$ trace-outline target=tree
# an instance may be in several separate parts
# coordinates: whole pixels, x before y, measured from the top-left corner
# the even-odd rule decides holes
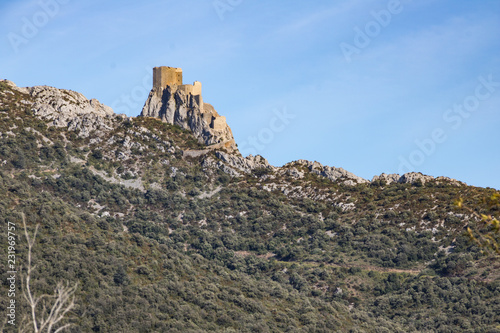
[[[70,285],[69,282],[58,282],[53,295],[43,294],[39,296],[35,295],[31,288],[31,280],[33,272],[37,266],[32,266],[32,252],[35,242],[39,226],[37,223],[32,238],[28,232],[24,214],[22,214],[23,227],[28,246],[27,261],[27,265],[23,278],[22,276],[23,286],[23,295],[27,302],[31,310],[30,315],[25,315],[20,328],[20,332],[30,332],[33,328],[32,332],[39,333],[55,333],[62,332],[69,327],[72,323],[64,323],[66,315],[75,307],[75,293],[79,284]]]
[[[500,222],[498,217],[494,216],[494,212],[498,212],[500,205],[500,192],[496,192],[491,196],[483,200],[488,208],[488,212],[480,214],[468,207],[465,207],[463,203],[463,199],[461,198],[455,203],[457,207],[468,210],[470,212],[478,219],[478,223],[474,226],[472,226],[467,223],[466,230],[467,235],[471,241],[481,248],[481,252],[492,251],[499,255],[500,255],[500,248],[499,244],[500,240]]]

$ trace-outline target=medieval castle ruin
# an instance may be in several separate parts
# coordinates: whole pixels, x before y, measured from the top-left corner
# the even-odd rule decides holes
[[[167,86],[175,86],[177,90],[182,90],[187,94],[191,94],[194,96],[201,96],[201,82],[196,81],[192,84],[183,84],[182,73],[182,69],[165,66],[159,67],[153,67],[153,87],[163,89]]]
[[[230,150],[237,150],[231,130],[226,122],[226,118],[218,114],[212,105],[203,102],[202,93],[202,86],[200,82],[196,81],[192,84],[183,84],[182,69],[165,66],[153,67],[153,87],[141,113],[142,116],[153,117],[172,124],[191,130],[198,140],[214,148],[219,147],[223,147]]]

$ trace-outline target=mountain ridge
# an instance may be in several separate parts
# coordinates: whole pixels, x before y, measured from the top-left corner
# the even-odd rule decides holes
[[[191,131],[200,141],[206,145],[205,149],[224,149],[236,155],[231,157],[226,153],[220,152],[217,156],[232,168],[231,175],[239,175],[237,170],[248,173],[257,168],[279,168],[269,164],[265,158],[252,156],[242,157],[236,145],[229,125],[225,124],[221,130],[215,132],[203,118],[220,117],[210,104],[202,102],[207,111],[201,111],[200,106],[191,95],[167,86],[163,89],[153,88],[150,93],[139,116],[156,118]],[[102,104],[96,99],[87,99],[82,93],[47,86],[17,87],[14,82],[3,79],[2,81],[21,93],[29,95],[36,100],[31,107],[35,114],[43,119],[51,119],[54,126],[63,127],[67,126],[69,131],[78,130],[80,136],[88,136],[90,132],[107,126],[105,118],[111,116],[124,118],[129,116],[114,113],[111,107]],[[334,181],[344,178],[344,183],[350,185],[367,182],[406,183],[424,183],[430,180],[445,181],[457,184],[466,184],[455,179],[443,176],[436,177],[425,175],[419,172],[409,172],[402,175],[396,174],[383,174],[373,176],[371,180],[367,180],[341,168],[323,165],[316,161],[300,160],[289,162],[283,166],[298,163],[305,166],[312,172]],[[29,103],[25,101],[20,103]]]

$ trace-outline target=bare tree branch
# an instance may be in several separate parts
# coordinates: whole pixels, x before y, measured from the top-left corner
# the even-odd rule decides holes
[[[19,332],[28,332],[30,326],[33,326],[33,332],[38,333],[56,333],[61,332],[72,325],[69,323],[57,327],[67,314],[70,311],[75,307],[75,293],[79,284],[76,283],[71,287],[68,282],[65,283],[59,282],[56,287],[53,295],[43,294],[37,297],[33,293],[31,289],[31,281],[32,273],[36,266],[32,266],[32,250],[35,243],[39,227],[38,223],[31,238],[28,232],[24,214],[22,214],[22,218],[25,235],[28,246],[28,255],[25,279],[20,279],[24,282],[23,289],[23,294],[31,309],[31,319],[28,315],[23,321],[24,326],[20,327]],[[53,304],[49,301],[54,298]],[[51,310],[47,313],[48,307]]]

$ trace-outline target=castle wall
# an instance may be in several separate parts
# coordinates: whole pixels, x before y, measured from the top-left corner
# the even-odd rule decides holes
[[[182,68],[176,68],[164,66],[159,67],[153,67],[153,88],[163,88],[167,86],[178,85],[182,85]]]
[[[178,90],[181,90],[187,94],[192,94],[193,96],[200,95],[201,95],[201,91],[202,87],[201,82],[197,81],[195,81],[193,85],[188,84],[182,85],[178,87]]]
[[[193,85],[193,90],[192,94],[195,95],[201,95],[202,91],[202,87],[201,82],[197,81],[195,81]]]
[[[218,116],[213,118],[211,126],[214,130],[224,130],[226,127],[226,117],[222,116]]]

